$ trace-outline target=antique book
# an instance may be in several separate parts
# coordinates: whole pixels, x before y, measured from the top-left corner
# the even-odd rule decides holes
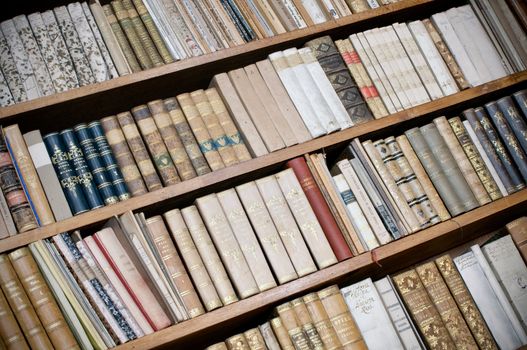
[[[497,301],[497,297],[486,276],[473,251],[468,252],[453,259],[454,263],[483,318],[499,348],[502,349],[516,349],[523,343],[516,332],[501,303]]]
[[[282,284],[298,278],[298,275],[293,265],[283,242],[261,195],[255,182],[249,182],[236,187],[236,191],[254,228],[254,230],[267,257],[270,265],[279,283]]]
[[[36,170],[25,142],[17,124],[15,124],[3,129],[6,145],[14,165],[24,189],[39,226],[45,226],[56,221],[42,186]]]
[[[299,27],[292,14],[289,12],[285,3],[279,0],[269,0],[268,2],[287,31],[291,31],[299,28]]]
[[[276,307],[276,312],[279,316],[284,328],[286,329],[289,336],[296,349],[303,350],[316,349],[311,343],[308,336],[304,331],[302,327],[294,310],[291,302],[287,302]]]
[[[274,35],[278,34],[282,34],[286,32],[286,30],[283,24],[278,18],[276,13],[267,0],[261,0],[259,1],[254,1],[254,3],[265,23],[266,22],[271,29]]]
[[[527,249],[526,245],[527,241],[527,222],[526,217],[522,217],[510,222],[506,226],[507,230],[511,236],[518,250],[522,256],[524,261],[527,261]]]
[[[309,274],[317,270],[316,265],[310,253],[294,218],[281,191],[275,176],[271,175],[255,181],[261,196],[270,214],[276,228],[299,277]]]
[[[167,148],[164,143],[161,135],[156,125],[151,113],[146,105],[143,105],[132,108],[131,112],[144,139],[147,147],[152,157],[154,163],[160,175],[164,185],[167,186],[180,182],[180,178],[175,167]]]
[[[155,100],[147,103],[149,109],[161,136],[165,144],[180,177],[184,181],[197,176],[196,172],[184,147],[182,140],[179,136],[168,112],[162,100]]]
[[[302,298],[304,303],[323,344],[326,349],[338,349],[341,345],[340,341],[325,309],[317,293],[311,293],[306,295]]]
[[[314,349],[320,349],[325,347],[318,332],[313,323],[313,321],[302,298],[296,298],[290,302],[291,305],[296,315],[297,320],[299,325],[308,339],[310,344],[310,347]]]
[[[0,239],[4,239],[10,236],[10,233],[11,227],[8,228],[7,223],[6,225],[4,214],[4,209],[6,208],[1,208],[0,211]],[[5,198],[3,198],[3,195],[0,190],[0,196],[2,197],[0,200],[0,206],[4,206]],[[7,219],[11,219],[10,215],[10,213],[8,218],[7,216]],[[16,230],[15,229],[14,234],[16,234]]]
[[[225,165],[213,139],[208,130],[203,119],[201,118],[200,114],[190,94],[186,93],[177,96],[177,99],[181,107],[199,145],[200,149],[207,161],[209,166],[213,171],[221,169],[225,167]]]
[[[205,350],[229,350],[225,342],[220,342],[207,347]]]
[[[281,347],[276,336],[273,331],[271,324],[269,321],[266,322],[258,326],[258,328],[264,340],[266,348],[270,350],[281,350]]]
[[[201,89],[191,92],[190,96],[199,113],[201,118],[207,129],[214,145],[221,158],[224,165],[229,166],[236,164],[239,162],[233,147],[227,136],[225,131],[221,125],[217,116],[206,96],[205,91]]]
[[[436,307],[451,338],[457,348],[476,348],[477,346],[475,341],[458,307],[447,286],[434,262],[433,261],[417,266],[415,269],[434,306]]]
[[[390,277],[388,276],[374,282],[374,284],[383,302],[384,307],[389,315],[392,322],[405,349],[414,350],[424,349],[425,346],[405,306],[398,293],[397,293]]]
[[[380,296],[371,279],[369,278],[364,280],[342,288],[341,291],[343,296],[368,348],[372,350],[377,349],[381,350],[392,347],[397,348],[402,348],[403,344],[401,342]]]
[[[294,350],[296,349],[290,337],[288,332],[283,323],[280,317],[276,317],[270,320],[271,326],[278,341],[281,349],[286,350]]]
[[[247,330],[243,333],[247,342],[249,346],[250,350],[265,350],[267,349],[265,341],[258,327]]]
[[[473,168],[492,201],[501,198],[502,196],[500,191],[490,172],[482,158],[478,150],[472,141],[463,123],[459,117],[449,118],[448,121],[452,130],[457,138]]]
[[[228,42],[229,46],[234,46],[241,45],[245,42],[243,38],[243,34],[238,31],[236,21],[230,19],[228,13],[219,0],[206,0],[203,6],[208,10],[213,20],[220,28],[225,37]]]
[[[72,216],[72,214],[60,183],[54,169],[49,155],[39,130],[35,130],[23,135],[26,144],[30,155],[39,177],[43,188],[55,219],[59,221],[66,219]]]
[[[367,1],[368,0],[346,0],[346,2],[349,6],[352,12],[354,13],[358,13],[366,11],[370,9],[370,7]]]
[[[449,123],[445,117],[434,118],[433,122],[436,126],[439,133],[441,135],[445,142],[471,190],[480,205],[488,204],[491,200],[491,199],[476,173],[472,165],[466,156]]]
[[[193,282],[206,310],[210,311],[223,305],[220,299],[203,261],[199,253],[181,214],[180,210],[174,209],[163,214],[171,233],[184,261]]]
[[[249,350],[251,349],[243,333],[228,337],[225,341],[228,350]]]
[[[516,92],[512,95],[514,98],[521,111],[522,111],[524,116],[527,115],[527,90],[525,89],[524,89],[517,92]]]
[[[14,103],[22,102],[28,99],[24,86],[22,82],[21,77],[17,69],[15,61],[13,55],[12,55],[5,36],[0,29],[0,67],[2,70],[2,74],[9,88],[9,92],[12,96]]]
[[[527,123],[521,117],[522,113],[518,109],[510,96],[506,96],[496,101],[508,124],[511,128],[520,144],[524,152],[527,152]],[[521,101],[517,103],[521,105]]]
[[[423,335],[428,347],[432,349],[457,349],[449,334],[443,322],[439,313],[432,302],[416,271],[412,269],[394,276],[393,279],[395,285],[405,303],[408,307],[409,311]]]
[[[21,329],[17,322],[13,313],[4,294],[0,290],[0,311],[3,316],[0,320],[0,336],[2,340],[4,346],[8,349],[16,349],[29,350],[29,347],[25,339]]]
[[[5,232],[3,232],[4,238],[8,236],[15,236],[18,232],[7,202],[6,198],[3,193],[1,185],[0,187],[0,215],[2,219],[3,225]],[[0,177],[2,177],[2,165],[0,165]],[[36,228],[36,223],[34,223],[34,224]]]
[[[241,299],[258,294],[259,290],[238,242],[237,242],[231,227],[215,193],[209,195],[196,199],[196,204],[208,230],[216,246],[224,264]]]
[[[368,348],[348,308],[345,300],[340,291],[339,286],[334,285],[317,292],[318,295],[331,322],[339,340],[343,348],[362,349],[366,349]]]
[[[216,193],[218,199],[236,238],[253,276],[258,287],[261,292],[274,287],[277,285],[254,232],[252,228],[246,213],[243,208],[242,204],[234,188]]]

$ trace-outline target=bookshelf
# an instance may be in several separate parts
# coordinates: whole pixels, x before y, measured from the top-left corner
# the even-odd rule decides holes
[[[419,18],[466,2],[462,1],[404,0],[398,3],[261,40],[91,85],[7,107],[0,108],[0,124],[6,125],[18,123],[23,132],[38,128],[45,132],[72,126],[79,122],[92,120],[127,110],[142,103],[206,87],[214,74],[237,68],[264,58],[271,52],[302,44],[310,39],[328,34],[337,39],[350,33],[406,19]],[[136,349],[170,347],[191,348],[202,346],[204,341],[221,340],[256,317],[264,315],[280,302],[337,283],[372,275],[382,275],[399,270],[475,238],[525,213],[527,189],[516,193],[416,233],[294,281],[117,347],[119,349]],[[315,151],[337,149],[355,137],[396,132],[446,113],[452,115],[486,100],[527,87],[527,70],[398,113],[281,150],[202,176],[109,206],[8,238],[0,241],[0,254],[62,232],[97,226],[113,216],[132,210],[161,213],[165,210],[189,203],[198,196],[228,188],[240,183],[258,178],[278,170],[290,159]],[[37,8],[37,1],[31,1],[23,6],[26,13]],[[21,12],[3,14],[6,18]]]

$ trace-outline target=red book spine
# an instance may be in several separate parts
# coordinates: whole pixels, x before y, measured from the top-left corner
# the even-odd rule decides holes
[[[334,253],[339,261],[342,261],[353,256],[353,255],[342,234],[325,200],[312,175],[305,161],[301,156],[287,162],[286,166],[292,169],[300,183],[305,194],[323,230]]]

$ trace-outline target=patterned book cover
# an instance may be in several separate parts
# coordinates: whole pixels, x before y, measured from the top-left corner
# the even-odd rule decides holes
[[[21,79],[21,77],[17,70],[16,64],[12,55],[6,39],[2,31],[0,29],[0,68],[6,82],[8,86],[9,91],[15,103],[21,102],[27,100],[27,95]]]
[[[265,349],[267,348],[266,343],[258,327],[247,330],[247,331],[244,332],[244,335],[251,350],[252,349]]]
[[[3,107],[11,105],[15,103],[15,102],[12,95],[10,91],[6,80],[2,72],[0,70],[0,107]]]

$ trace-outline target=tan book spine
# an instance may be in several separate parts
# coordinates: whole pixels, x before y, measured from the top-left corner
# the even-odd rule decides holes
[[[276,286],[277,285],[258,241],[247,216],[237,195],[235,189],[230,189],[217,193],[218,199],[227,218],[231,227],[260,291],[262,292]]]
[[[135,54],[142,69],[149,69],[154,67],[153,63],[144,47],[141,41],[127,10],[124,7],[122,0],[114,0],[110,3],[112,7],[118,22],[119,23],[127,38],[133,51]]]
[[[227,346],[228,350],[251,350],[246,338],[245,338],[244,334],[238,334],[233,336],[226,339],[225,342]]]
[[[182,109],[202,152],[206,159],[210,167],[213,171],[221,169],[225,167],[225,165],[220,154],[216,148],[215,144],[194,102],[189,93],[185,93],[177,96],[177,99]]]
[[[210,88],[204,91],[205,93],[214,113],[215,113],[219,121],[219,123],[225,132],[228,142],[232,147],[239,162],[248,160],[252,158],[239,131],[236,127],[223,101],[220,97],[216,88]]]
[[[291,303],[287,301],[287,303],[280,305],[276,308],[276,312],[279,316],[284,328],[286,329],[292,342],[296,350],[311,350],[311,345],[309,339],[303,330],[301,326],[294,310]]]
[[[370,8],[366,0],[346,0],[346,1],[350,8],[353,14],[358,13],[366,11],[370,9]]]
[[[314,24],[313,20],[305,8],[302,3],[302,0],[292,0],[293,3],[296,8],[305,22],[308,27],[313,26]]]
[[[275,34],[282,34],[286,32],[286,30],[284,26],[281,22],[274,10],[271,6],[268,0],[255,0],[256,4],[258,8],[262,15],[263,15]]]
[[[243,333],[251,350],[267,350],[267,347],[263,337],[259,329],[257,328],[253,328],[248,330]]]
[[[339,340],[342,345],[342,349],[349,350],[366,350],[367,347],[357,326],[350,312],[338,286],[334,285],[320,291],[317,293],[324,307],[333,326]]]
[[[436,190],[422,165],[405,135],[401,135],[396,138],[397,144],[398,144],[412,169],[423,188],[424,191],[431,202],[436,212],[442,221],[448,220],[450,217],[449,213]]]
[[[465,284],[461,276],[456,268],[452,259],[448,254],[435,259],[435,263],[450,292],[465,320],[480,349],[485,350],[496,350],[497,346],[481,314]]]
[[[215,193],[196,199],[196,204],[215,245],[219,253],[239,296],[243,299],[258,293],[259,290],[249,267],[245,259],[228,221]]]
[[[3,342],[0,346],[0,348],[5,349],[19,349],[23,350],[27,349],[29,350],[29,347],[19,326],[4,295],[0,289],[0,338]]]
[[[127,143],[116,116],[111,116],[101,119],[101,124],[104,130],[105,135],[112,150],[113,154],[122,173],[127,186],[133,196],[138,196],[147,193],[148,191],[141,176],[141,174],[135,162],[134,157]]]
[[[311,345],[310,348],[314,350],[321,350],[326,349],[324,345],[316,327],[314,326],[313,321],[302,298],[298,298],[291,301],[291,304],[295,312],[300,325],[303,331],[307,336]]]
[[[506,227],[507,230],[511,236],[517,248],[525,261],[527,262],[527,217],[524,216],[513,221],[507,224]]]
[[[311,256],[306,244],[291,212],[276,180],[275,176],[269,176],[255,181],[256,184],[275,225],[278,232],[299,277],[315,272],[317,268]]]
[[[457,349],[451,338],[443,322],[439,313],[435,307],[420,279],[419,276],[415,270],[410,270],[399,274],[393,277],[394,284],[396,285],[398,291],[408,308],[427,344],[432,350],[439,349]]]
[[[287,30],[287,31],[291,31],[295,30],[299,28],[297,24],[291,14],[288,10],[283,2],[279,0],[269,0],[269,3],[277,15],[281,22]]]
[[[144,139],[149,152],[165,186],[173,185],[181,181],[177,173],[176,169],[169,153],[163,141],[163,139],[148,108],[145,104],[132,108],[131,112]]]
[[[255,231],[262,247],[267,257],[275,275],[279,283],[282,284],[298,278],[298,276],[289,257],[276,228],[256,185],[254,182],[248,182],[235,188]]]
[[[440,134],[445,141],[460,169],[475,197],[480,205],[488,204],[491,200],[491,199],[473,168],[469,160],[465,154],[446,118],[444,116],[434,119],[434,122]]]
[[[32,208],[35,214],[39,226],[44,226],[55,222],[52,211],[42,186],[23,137],[17,124],[4,128],[5,139],[9,146],[14,163],[15,162],[26,192],[32,204]]]
[[[3,254],[0,257],[0,285],[17,320],[31,349],[54,349],[45,331],[43,326],[36,313],[27,294],[16,273],[7,255]]]
[[[30,300],[52,344],[55,349],[80,349],[59,308],[36,263],[27,247],[23,247],[9,254],[9,258],[15,271],[23,287],[27,292]]]
[[[270,323],[272,328],[282,350],[295,350],[295,348],[291,340],[287,331],[284,326],[280,317],[277,317],[272,319],[271,318]]]
[[[333,350],[340,349],[342,345],[338,337],[326,311],[317,293],[311,293],[303,297],[303,300],[311,318],[323,343],[324,347],[328,350]]]
[[[478,347],[457,305],[434,262],[429,262],[416,267],[419,277],[434,305],[438,311],[445,326],[457,349],[475,349]]]
[[[148,152],[135,122],[130,112],[123,112],[116,116],[122,131],[125,137],[136,164],[139,169],[145,183],[149,191],[153,191],[162,188],[163,186]]]
[[[146,222],[151,238],[155,245],[159,253],[161,260],[165,266],[168,274],[177,292],[181,298],[188,314],[192,318],[204,314],[205,311],[198,296],[182,261],[170,237],[169,233],[161,216],[155,216],[146,220]]]
[[[281,350],[281,347],[276,336],[273,331],[271,324],[268,320],[267,322],[264,323],[258,326],[258,327],[263,338],[265,342],[265,344],[268,350]]]
[[[191,236],[202,259],[210,277],[214,285],[223,304],[226,305],[239,301],[218,253],[196,207],[191,206],[180,210]]]
[[[196,177],[197,175],[187,154],[181,139],[178,134],[170,116],[162,100],[157,100],[146,103],[148,106],[158,129],[169,152],[173,162],[182,180],[187,180]]]
[[[496,200],[503,197],[495,181],[484,162],[464,126],[463,123],[459,117],[455,117],[448,120],[449,124],[462,147],[467,157],[488,194],[491,200]]]
[[[189,231],[186,225],[179,209],[175,209],[167,212],[163,215],[170,229],[172,236],[183,259],[190,275],[207,311],[210,311],[220,307],[223,305],[216,290],[199,253],[193,241]]]
[[[258,20],[255,15],[250,9],[246,1],[240,0],[233,0],[236,5],[239,9],[246,21],[253,30],[258,39],[262,39],[268,37],[265,33],[265,31],[262,25]]]
[[[204,349],[207,350],[228,350],[227,345],[226,346],[225,342],[221,342],[212,345]]]
[[[217,23],[228,42],[230,47],[244,44],[244,41],[233,22],[221,4],[219,0],[205,0],[205,4],[213,19]]]

